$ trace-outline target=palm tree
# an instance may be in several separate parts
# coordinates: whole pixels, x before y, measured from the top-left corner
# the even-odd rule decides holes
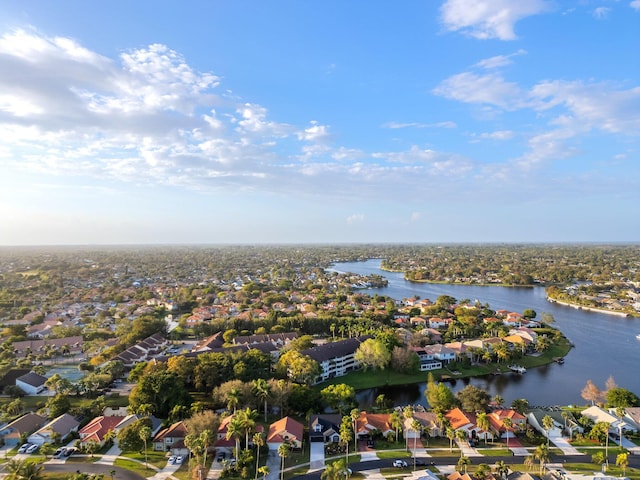
[[[284,474],[285,463],[285,459],[288,455],[289,457],[290,450],[290,446],[289,444],[285,442],[278,447],[278,454],[281,458],[281,466],[280,479],[283,480]]]
[[[540,475],[542,475],[544,468],[544,466],[548,461],[550,457],[549,446],[544,444],[540,444],[535,450],[533,455],[535,459],[537,459],[540,463]]]
[[[505,428],[506,432],[506,444],[508,450],[509,448],[509,440],[511,431],[513,424],[511,418],[507,417],[503,419],[503,424]]]
[[[351,427],[350,417],[345,416],[342,420],[339,434],[340,438],[340,442],[344,444],[346,448],[345,457],[345,462],[348,466],[349,452],[349,443],[353,434]]]
[[[532,470],[534,464],[534,460],[535,460],[533,455],[527,455],[523,461],[524,465],[528,467],[529,471]]]
[[[472,463],[471,462],[470,458],[465,456],[461,456],[457,463],[457,466],[460,472],[462,470],[465,472],[463,473],[467,473],[467,466]]]
[[[503,479],[503,480],[506,479],[507,475],[508,475],[509,469],[508,465],[503,461],[498,461],[495,466],[495,470],[499,477]]]
[[[479,480],[485,480],[490,476],[491,472],[491,468],[488,464],[484,463],[480,463],[482,464],[479,464],[474,474],[474,477]]]
[[[453,446],[453,441],[456,437],[456,435],[455,431],[451,426],[447,426],[446,429],[446,435],[450,442],[450,452],[452,452]]]
[[[497,394],[493,397],[493,402],[501,409],[504,404],[504,399],[501,395]]]
[[[455,433],[455,438],[459,441],[457,442],[468,441],[468,437],[467,433],[463,430],[456,430]],[[461,448],[460,447],[461,458],[463,453],[463,449]]]
[[[226,439],[235,438],[235,458],[239,460],[240,440],[243,433],[243,424],[238,415],[234,415],[231,419],[227,425]]]
[[[335,462],[326,464],[324,470],[320,476],[321,480],[341,480],[342,477],[347,468],[343,460],[340,460]]]
[[[233,413],[235,414],[238,405],[242,394],[238,388],[234,387],[227,393],[227,407],[229,410],[233,409]]]
[[[265,441],[263,434],[261,432],[257,432],[253,435],[252,439],[253,443],[256,447],[256,469],[255,480],[257,480],[257,477],[259,469],[259,464],[260,450],[263,445],[264,445]]]
[[[622,407],[617,407],[616,410],[616,415],[618,418],[618,424],[620,445],[622,446],[622,437],[623,431],[622,433],[623,422],[622,420],[626,413],[625,409]]]
[[[547,446],[549,446],[550,439],[549,437],[550,431],[554,426],[555,425],[554,421],[552,417],[548,415],[545,415],[542,420],[542,424],[547,436]]]
[[[477,426],[481,429],[483,430],[485,445],[487,444],[487,435],[491,425],[489,418],[485,412],[484,412],[477,414]]]
[[[414,471],[416,468],[416,456],[417,454],[416,449],[417,439],[420,435],[421,430],[422,426],[420,422],[414,418],[411,423],[411,429],[415,431],[414,440],[413,454],[414,464]]]
[[[205,429],[200,433],[199,438],[202,444],[203,448],[203,454],[204,458],[203,461],[203,465],[206,465],[207,459],[207,455],[209,447],[215,440],[215,436],[213,432],[209,429]]]
[[[628,456],[628,452],[624,452],[619,454],[618,453],[616,460],[616,465],[622,468],[624,477],[626,474],[626,469],[629,463]]]
[[[145,425],[145,426],[140,427],[139,431],[138,433],[140,438],[143,442],[144,443],[145,455],[145,468],[148,468],[147,447],[147,443],[150,438],[152,433],[151,428]]]
[[[395,434],[396,442],[399,438],[399,430],[403,428],[403,423],[399,413],[395,410],[391,413],[390,418],[390,422],[391,426],[395,429]]]
[[[259,473],[262,475],[263,475],[263,480],[266,480],[266,476],[270,473],[270,469],[267,464],[263,466],[259,467],[258,472]]]
[[[10,480],[41,480],[43,476],[44,465],[24,460],[9,460],[6,465],[6,469],[10,474],[6,477]]]
[[[259,413],[255,410],[251,410],[249,407],[245,409],[240,411],[237,415],[239,417],[245,437],[245,448],[248,448],[249,444],[249,438],[250,434],[254,431],[256,424],[256,419]]]
[[[350,415],[351,420],[354,440],[354,452],[358,453],[357,452],[357,443],[358,437],[357,433],[358,429],[357,426],[357,422],[360,416],[360,410],[356,408],[355,408],[351,410]]]
[[[254,381],[254,390],[257,398],[264,402],[264,420],[266,424],[267,420],[267,402],[271,394],[271,385],[264,379],[260,378]]]
[[[116,473],[116,470],[115,469],[111,469],[109,472],[110,475],[112,480],[113,480],[114,477]]]

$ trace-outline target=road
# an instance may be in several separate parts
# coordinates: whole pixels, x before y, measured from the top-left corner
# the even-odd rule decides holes
[[[392,468],[393,459],[382,459],[348,464],[354,473],[383,468]],[[482,463],[492,465],[499,461],[503,461],[507,464],[522,464],[525,457],[517,456],[511,456],[507,457],[497,456],[470,457],[471,464],[476,465]],[[436,467],[443,466],[456,465],[460,457],[459,456],[445,457],[419,457],[418,455],[417,460],[425,463],[417,468],[424,468],[424,465],[434,462]],[[585,455],[560,455],[556,456],[552,455],[548,464],[581,463],[585,461]],[[323,471],[322,469],[294,477],[292,480],[298,479],[303,480],[319,480]],[[628,467],[640,468],[640,456],[629,456],[629,463]],[[408,468],[397,470],[405,472],[411,471],[413,466],[412,459],[407,458],[403,458],[409,464]],[[615,457],[610,455],[609,463],[615,465]]]

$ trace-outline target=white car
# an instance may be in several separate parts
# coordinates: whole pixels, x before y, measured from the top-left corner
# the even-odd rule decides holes
[[[395,467],[402,468],[406,468],[408,465],[406,461],[399,459],[395,460],[394,459],[393,466]]]
[[[179,456],[176,456],[174,464],[178,465],[182,464],[183,460],[183,456],[182,455],[177,455]]]
[[[29,446],[25,452],[25,453],[29,454],[33,453],[38,450],[39,446],[39,445],[34,444],[30,446]]]
[[[26,444],[21,445],[18,450],[18,453],[25,453],[27,449],[32,445],[28,443],[24,443]]]
[[[172,465],[175,464],[176,460],[177,457],[175,455],[171,455],[168,460],[168,463]]]

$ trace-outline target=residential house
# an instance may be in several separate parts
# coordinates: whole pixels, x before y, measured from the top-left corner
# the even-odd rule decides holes
[[[321,414],[319,415],[311,415],[309,423],[309,437],[311,442],[338,443],[340,440],[340,427],[342,419],[342,416],[338,414]]]
[[[440,361],[444,364],[447,364],[451,362],[456,360],[456,352],[452,349],[445,345],[437,344],[429,345],[425,347],[426,351],[430,353],[435,359]]]
[[[222,419],[220,424],[216,435],[216,439],[214,443],[214,447],[219,451],[223,450],[227,452],[231,452],[235,449],[236,443],[235,438],[227,438],[229,424],[234,417],[235,413],[227,416]],[[256,425],[255,431],[261,434],[264,430],[262,425]],[[250,436],[249,441],[250,445],[252,445],[252,440]]]
[[[108,432],[113,432],[115,435],[115,427],[122,421],[123,417],[117,416],[99,416],[92,419],[89,423],[79,430],[80,444],[85,445],[91,442],[95,442],[102,447],[105,443],[108,437]]]
[[[491,424],[491,428],[502,438],[514,438],[515,436],[514,432],[519,431],[524,431],[526,428],[527,420],[525,416],[512,409],[506,409],[502,410],[495,410],[487,414],[488,417]],[[506,428],[504,420],[508,418],[511,422],[511,428]]]
[[[292,448],[297,449],[302,448],[304,425],[290,417],[287,416],[271,424],[269,430],[266,440],[266,442],[270,450],[276,450],[285,442],[292,446]]]
[[[42,426],[46,422],[46,418],[32,412],[26,414],[11,422],[0,429],[0,438],[6,446],[14,446],[18,445],[23,437],[32,433]]]
[[[356,421],[356,427],[355,434],[359,439],[372,437],[377,432],[386,438],[390,433],[394,433],[394,429],[391,423],[391,415],[387,413],[369,413],[365,411],[361,411]]]
[[[45,443],[52,443],[58,439],[63,441],[70,435],[78,430],[80,424],[72,415],[65,413],[46,424],[34,433],[28,436],[27,442],[41,446]]]
[[[184,422],[180,421],[173,424],[159,432],[153,439],[153,450],[156,451],[170,452],[175,455],[190,454],[184,443],[184,439],[188,433]]]
[[[16,379],[16,384],[20,389],[24,391],[26,395],[40,395],[44,393],[47,389],[46,384],[47,378],[34,372],[30,372],[21,376]]]
[[[404,436],[409,442],[409,446],[413,445],[413,440],[418,440],[423,436],[433,437],[442,436],[442,431],[437,422],[437,415],[433,412],[414,412],[412,417],[404,419]],[[412,428],[412,425],[414,420],[420,424],[420,429],[417,431]]]
[[[611,432],[618,432],[621,428],[623,432],[636,430],[635,426],[624,417],[620,418],[616,415],[616,410],[614,409],[605,410],[597,406],[591,406],[581,412],[582,416],[588,418],[595,423],[604,422],[609,423]]]
[[[459,408],[454,408],[445,414],[445,416],[449,421],[452,428],[456,431],[460,430],[465,432],[468,438],[478,439],[479,438],[487,440],[493,438],[493,435],[491,431],[486,431],[478,427],[476,415],[472,413],[463,411]]]
[[[562,430],[564,422],[560,412],[550,411],[542,409],[532,409],[527,414],[527,420],[530,425],[541,433],[549,438],[560,437],[562,434]],[[553,426],[548,432],[543,425],[543,418],[547,416],[552,418],[554,422]]]
[[[625,410],[625,420],[629,425],[634,427],[635,430],[640,430],[640,407],[627,407],[623,410]]]
[[[82,353],[84,345],[84,341],[82,335],[62,338],[49,338],[37,340],[31,340],[16,342],[12,344],[17,358],[23,358],[30,354],[37,355],[52,350],[58,351],[61,355],[64,354],[74,355]]]
[[[436,360],[435,355],[432,350],[431,350],[426,347],[411,347],[412,350],[417,354],[420,359],[420,371],[427,371],[442,368],[442,361]]]
[[[341,376],[360,368],[360,364],[354,357],[355,352],[363,342],[372,337],[368,336],[361,336],[315,346],[309,349],[303,350],[301,353],[308,356],[319,363],[321,369],[321,373],[316,379],[314,383],[319,383],[328,379]]]
[[[136,364],[145,361],[147,361],[159,355],[168,344],[168,340],[159,333],[157,333],[140,341],[117,355],[114,360],[120,360],[125,368],[131,368]]]

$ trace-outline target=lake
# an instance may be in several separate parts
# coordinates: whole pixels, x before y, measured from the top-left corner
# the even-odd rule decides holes
[[[377,294],[391,297],[398,300],[416,296],[434,301],[439,295],[449,295],[459,300],[466,299],[488,303],[493,310],[506,309],[521,313],[528,308],[534,309],[540,318],[543,312],[553,314],[556,325],[575,346],[567,356],[564,364],[552,364],[542,367],[528,370],[524,375],[510,374],[465,380],[458,380],[451,386],[454,393],[470,383],[486,390],[492,395],[500,394],[508,406],[514,399],[526,398],[530,405],[554,405],[585,404],[580,394],[589,379],[602,390],[611,375],[618,386],[628,389],[640,396],[640,341],[635,338],[640,331],[640,319],[622,317],[580,310],[547,302],[544,287],[527,288],[491,287],[442,284],[413,283],[404,280],[402,273],[388,272],[380,270],[381,261],[376,259],[363,262],[348,262],[335,264],[332,269],[343,272],[351,272],[365,275],[374,274],[382,275],[389,280],[389,287],[362,291],[371,295]],[[359,392],[358,400],[364,405],[373,404],[377,395],[383,393],[396,404],[426,404],[423,384],[377,389]]]

